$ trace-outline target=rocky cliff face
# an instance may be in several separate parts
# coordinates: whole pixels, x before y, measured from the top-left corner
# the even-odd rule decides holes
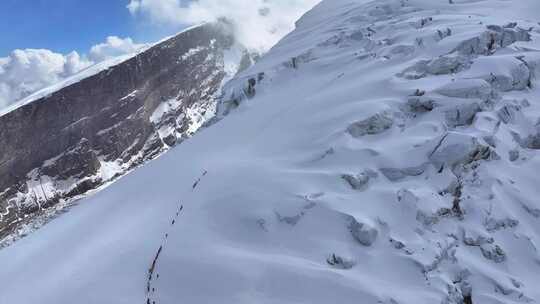
[[[222,25],[209,24],[191,29],[163,42],[120,64],[19,108],[0,117],[0,239],[42,215],[49,215],[64,207],[74,198],[113,180],[145,161],[153,158],[193,134],[198,128],[213,112],[214,100],[226,76],[224,58],[234,42],[231,36],[226,34]]]

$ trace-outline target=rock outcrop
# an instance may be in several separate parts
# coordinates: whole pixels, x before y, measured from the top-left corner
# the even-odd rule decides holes
[[[235,42],[223,24],[207,24],[189,30],[156,45],[128,60],[47,96],[24,105],[0,117],[0,239],[18,229],[35,216],[45,213],[49,207],[60,204],[68,204],[74,198],[113,180],[192,135],[213,113],[216,98],[226,75],[224,67],[224,54]]]

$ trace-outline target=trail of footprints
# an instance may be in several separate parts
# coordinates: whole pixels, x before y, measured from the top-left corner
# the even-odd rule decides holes
[[[148,270],[148,275],[146,287],[146,304],[157,304],[156,300],[151,297],[155,295],[156,289],[152,283],[159,279],[161,277],[157,271],[157,266],[161,255],[164,249],[168,239],[171,232],[178,220],[180,215],[183,211],[184,207],[180,201],[179,201],[177,210],[171,221],[169,233],[167,231],[164,235],[163,241],[157,250],[155,255]],[[208,174],[208,171],[204,171],[202,175],[196,180],[192,186],[192,191],[195,191],[203,178],[205,176]]]

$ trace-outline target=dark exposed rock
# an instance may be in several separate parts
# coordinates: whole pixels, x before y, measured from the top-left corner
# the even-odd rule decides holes
[[[40,168],[40,172],[42,175],[58,177],[59,179],[66,180],[72,177],[78,177],[82,174],[91,175],[96,174],[100,168],[101,164],[97,157],[96,153],[91,148],[88,140],[84,138],[73,148],[75,149],[63,153],[53,160],[47,162]]]

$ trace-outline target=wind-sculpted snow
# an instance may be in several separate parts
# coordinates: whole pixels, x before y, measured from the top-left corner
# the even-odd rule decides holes
[[[467,304],[474,303],[534,303],[540,301],[540,254],[540,210],[539,195],[540,105],[539,76],[540,28],[531,10],[539,6],[536,0],[484,1],[381,0],[375,1],[325,0],[296,23],[298,27],[252,67],[225,85],[215,120],[187,142],[89,199],[34,234],[0,252],[2,264],[0,302],[15,303],[361,303]],[[172,223],[181,201],[182,215]]]

